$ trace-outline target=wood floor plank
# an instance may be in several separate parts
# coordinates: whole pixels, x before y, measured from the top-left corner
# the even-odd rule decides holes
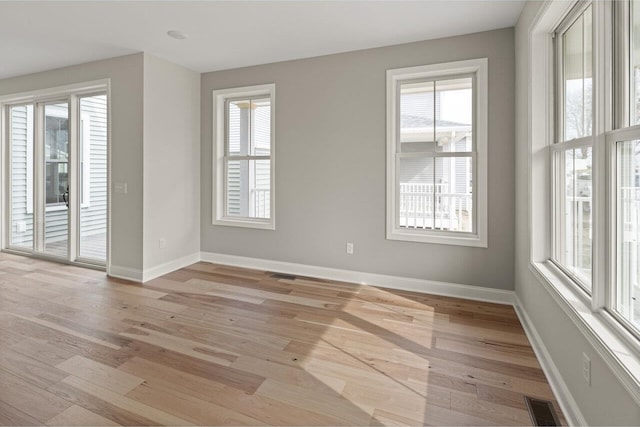
[[[53,354],[57,355],[59,349],[72,354],[79,354],[93,359],[105,364],[112,366],[117,366],[127,360],[130,356],[126,353],[120,350],[114,350],[73,335],[55,330],[17,318],[13,318],[10,325],[13,331],[25,337],[39,342],[43,342],[57,349]],[[39,360],[40,360],[46,357],[44,354]]]
[[[60,382],[46,389],[50,392],[74,405],[79,406],[89,411],[120,425],[135,426],[153,426],[159,424],[149,419],[138,413],[128,410],[92,394],[64,382]]]
[[[34,418],[30,415],[24,412],[19,410],[8,404],[0,400],[0,425],[7,426],[36,426],[42,424],[42,422]]]
[[[531,421],[529,415],[526,410],[478,399],[462,393],[452,392],[451,397],[451,408],[460,412],[475,416],[481,417],[490,420],[495,424],[508,425],[528,425]]]
[[[229,366],[237,358],[236,354],[230,353],[213,346],[199,343],[174,336],[147,328],[140,327],[136,327],[120,334],[122,336],[158,346],[179,353],[224,366]]]
[[[17,376],[0,368],[0,396],[0,401],[5,403],[18,410],[43,423],[54,416],[67,409],[72,404],[40,387],[33,385]]]
[[[342,394],[347,400],[354,402],[361,402],[368,405],[373,408],[380,409],[401,414],[410,418],[419,419],[424,415],[424,404],[428,401],[433,405],[449,408],[451,405],[451,393],[450,391],[432,386],[410,387],[400,384],[394,384],[390,381],[385,389],[374,387],[369,387],[359,384],[349,383]]]
[[[235,321],[227,316],[212,315],[195,308],[183,314],[173,315],[147,307],[139,307],[132,311],[128,312],[122,320],[131,326],[150,327],[149,323],[153,324],[159,330],[170,331],[184,337],[205,337],[209,341],[213,340],[221,345],[234,351],[260,351],[265,348],[269,350],[281,350],[289,344],[290,340],[284,337],[271,336],[239,327],[234,326]]]
[[[15,314],[11,314],[14,316],[26,321],[30,322],[52,329],[71,335],[75,336],[84,340],[107,347],[112,349],[119,350],[121,347],[106,341],[81,333],[69,328],[59,325],[56,323],[35,317],[28,317]]]
[[[212,363],[163,348],[142,342],[134,342],[128,345],[128,349],[132,356],[136,356],[151,360],[162,365],[181,370],[188,373],[210,379],[238,389],[248,393],[253,393],[261,384],[266,379],[262,376],[239,370],[234,368]]]
[[[20,343],[25,340],[25,337],[16,334],[10,330],[5,328],[0,327],[0,347],[9,347]],[[4,319],[0,318],[0,322],[4,322]]]
[[[0,351],[0,368],[1,368],[34,385],[41,388],[46,389],[49,385],[54,384],[68,376],[62,371],[27,355],[22,354],[10,348],[6,348]]]
[[[261,289],[249,288],[221,283],[207,282],[200,279],[191,279],[184,283],[191,284],[203,284],[203,282],[213,285],[216,291],[220,290],[228,292],[237,293],[259,298],[265,300],[269,300],[286,302],[294,304],[320,308],[326,308],[332,304],[331,302],[323,299],[315,298],[309,298],[293,296],[286,294],[263,290]]]
[[[74,376],[70,376],[61,381],[64,383],[96,397],[124,410],[137,414],[150,420],[160,425],[177,426],[190,425],[190,422],[159,409],[144,404],[135,400],[119,394]]]
[[[128,393],[127,396],[137,401],[156,408],[162,408],[163,410],[187,420],[194,424],[201,425],[213,424],[222,425],[265,425],[260,421],[219,405],[201,399],[189,394],[185,394],[175,390],[157,386],[155,383],[145,383]]]
[[[313,412],[330,414],[348,425],[369,425],[375,407],[365,403],[352,402],[337,395],[332,396],[326,393],[322,389],[321,391],[284,384],[268,378],[257,390],[256,394],[274,399],[290,405],[302,408]]]
[[[173,389],[182,394],[190,395],[228,408],[271,425],[298,425],[302,419],[305,425],[335,425],[338,421],[328,415],[323,415],[301,409],[266,397],[248,393],[204,377],[191,374],[161,365],[142,358],[135,357],[121,365],[118,369],[128,372],[133,372],[144,378],[146,383],[150,384],[159,389]]]
[[[521,345],[514,345],[502,342],[473,339],[453,339],[446,337],[436,337],[436,348],[448,351],[469,355],[475,355],[493,360],[531,367],[538,368],[539,364],[535,356],[530,347]],[[522,351],[525,349],[529,351]]]
[[[84,357],[76,355],[65,361],[57,365],[56,368],[69,374],[83,379],[110,390],[123,395],[134,389],[142,383],[144,379],[138,377]]]
[[[77,405],[73,405],[61,413],[50,419],[45,423],[49,426],[55,427],[74,426],[80,427],[85,426],[117,426],[121,425]]]
[[[319,373],[314,373],[310,375],[310,371],[302,368],[297,369],[293,366],[283,364],[249,356],[240,356],[231,366],[242,371],[263,375],[267,378],[304,388],[314,388],[317,390],[325,390],[331,394],[336,393],[340,394],[346,385],[346,381],[340,378],[330,376]]]

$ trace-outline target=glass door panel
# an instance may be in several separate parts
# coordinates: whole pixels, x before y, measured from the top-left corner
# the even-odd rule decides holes
[[[44,204],[45,208],[44,223],[44,251],[47,255],[51,255],[68,258],[69,245],[69,128],[69,103],[50,104],[44,105],[43,142],[44,166],[43,170],[44,186]]]
[[[79,228],[78,258],[104,263],[106,259],[107,217],[107,98],[105,94],[81,97],[79,102],[80,118],[79,147],[78,153],[79,199],[80,203],[78,224]]]
[[[21,105],[8,107],[9,123],[9,185],[10,197],[9,215],[10,219],[9,246],[16,249],[32,251],[34,240],[33,182],[33,117],[34,112],[33,105]]]
[[[108,102],[106,93],[95,92],[84,94],[75,94],[53,101],[8,105],[2,111],[7,126],[6,165],[5,177],[7,185],[6,210],[4,227],[7,231],[5,242],[6,248],[40,256],[46,256],[84,264],[103,265],[107,264],[108,187]]]

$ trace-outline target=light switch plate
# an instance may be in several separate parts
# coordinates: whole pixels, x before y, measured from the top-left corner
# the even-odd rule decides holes
[[[117,182],[114,185],[114,189],[115,193],[126,194],[127,194],[128,190],[128,186],[127,183]]]

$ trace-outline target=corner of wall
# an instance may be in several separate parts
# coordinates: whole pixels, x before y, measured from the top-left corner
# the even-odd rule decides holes
[[[143,279],[156,271],[162,271],[185,257],[190,257],[200,249],[200,74],[150,54],[143,53],[144,78],[143,195]]]

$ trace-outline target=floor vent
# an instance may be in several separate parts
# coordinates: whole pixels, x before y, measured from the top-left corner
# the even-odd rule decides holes
[[[561,425],[553,406],[552,402],[538,399],[527,396],[524,396],[525,401],[532,421],[534,426],[559,426]]]
[[[270,278],[280,279],[295,280],[297,277],[298,276],[280,273],[271,273]]]

